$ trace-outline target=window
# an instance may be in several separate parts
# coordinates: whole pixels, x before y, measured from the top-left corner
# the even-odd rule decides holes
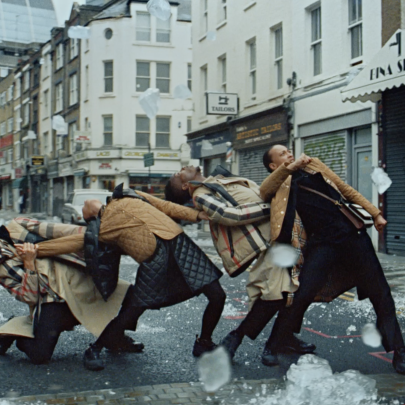
[[[0,136],[4,136],[6,133],[6,123],[5,121],[1,123],[0,126]]]
[[[201,69],[201,86],[202,92],[204,99],[206,96],[205,92],[206,93],[208,89],[208,70],[207,66],[203,66]]]
[[[10,149],[6,152],[8,152],[8,161],[9,163],[13,162],[13,149]]]
[[[16,129],[18,132],[21,128],[21,108],[19,108],[15,110],[15,117],[16,125]]]
[[[170,146],[170,118],[168,117],[157,117],[156,120],[156,147],[159,148],[169,148]]]
[[[58,84],[57,84],[55,88],[56,103],[55,104],[55,112],[58,112],[62,110],[63,108],[63,84],[62,82]]]
[[[33,99],[32,108],[33,112],[32,121],[35,125],[38,121],[38,96],[36,96]],[[34,131],[34,128],[30,128],[33,129]]]
[[[85,100],[88,100],[89,94],[89,67],[90,66],[86,65],[85,70]]]
[[[362,0],[349,0],[349,29],[351,37],[351,59],[356,58],[362,56],[362,4]]]
[[[158,18],[156,20],[156,42],[168,43],[170,42],[171,30],[171,18],[165,21]]]
[[[45,90],[43,93],[43,99],[44,113],[44,117],[46,117],[48,116],[49,108],[49,90]]]
[[[143,147],[148,147],[149,143],[150,133],[150,121],[148,117],[142,116],[136,116],[136,146]]]
[[[276,78],[276,88],[280,90],[283,86],[283,47],[282,28],[280,27],[274,31],[275,53]]]
[[[0,96],[0,106],[3,107],[5,106],[6,102],[6,91],[5,91],[1,93]]]
[[[45,78],[49,76],[49,54],[45,54],[43,60],[43,67],[42,65],[43,73],[43,78]]]
[[[226,57],[224,56],[219,59],[220,71],[220,91],[226,93],[226,89],[227,75],[226,68],[227,64]]]
[[[104,140],[104,145],[107,146],[112,146],[113,144],[113,116],[109,115],[110,116],[103,116],[103,124],[104,132],[103,130]]]
[[[70,39],[70,59],[72,59],[78,56],[78,39],[74,38],[76,39]]]
[[[136,15],[136,40],[139,41],[150,41],[151,39],[151,23],[150,14],[146,12],[137,12]]]
[[[70,76],[69,83],[69,90],[70,88],[69,95],[69,104],[70,106],[76,104],[78,101],[78,91],[77,74],[74,74]]]
[[[29,106],[28,102],[23,105],[23,125],[27,125],[29,122]]]
[[[12,133],[14,128],[14,121],[13,117],[12,117],[8,119],[7,124],[7,131],[8,133]]]
[[[104,31],[104,35],[107,40],[110,40],[112,38],[113,34],[113,33],[112,29],[108,28]]]
[[[13,98],[13,96],[14,86],[12,85],[8,88],[7,93],[7,101],[11,101]]]
[[[187,84],[190,91],[192,91],[192,64],[188,64],[187,67]]]
[[[56,48],[56,70],[61,68],[63,65],[63,45],[61,42]]]
[[[104,92],[106,93],[113,92],[113,61],[105,61],[104,64]]]
[[[27,91],[29,89],[30,85],[30,71],[26,71],[24,74],[24,82],[23,91]]]
[[[313,54],[313,72],[314,76],[318,75],[322,73],[322,59],[321,36],[321,6],[311,11],[311,46]]]
[[[202,0],[202,17],[203,15],[202,22],[202,33],[204,34],[208,32],[208,0]]]
[[[220,10],[219,17],[220,15],[219,22],[221,22],[227,20],[227,0],[221,0],[220,6]]]
[[[251,95],[255,95],[256,93],[256,41],[255,39],[249,43],[249,67],[250,87],[250,91]]]
[[[17,78],[16,82],[15,83],[15,98],[19,98],[21,95],[21,82],[20,78]]]
[[[150,87],[150,63],[148,62],[137,62],[136,67],[137,65],[136,87],[136,91],[141,92],[145,91],[146,90]]]
[[[72,154],[74,151],[74,142],[75,132],[77,129],[77,123],[75,122],[71,123],[70,123],[68,127],[68,137],[64,137],[64,150],[68,151],[69,154]]]
[[[192,119],[191,117],[187,117],[187,133],[191,132],[192,128]]]
[[[43,152],[44,154],[48,154],[49,150],[49,144],[48,146],[49,140],[49,133],[48,131],[43,133]]]
[[[156,86],[160,91],[162,93],[170,93],[170,64],[168,63],[157,63],[156,66]]]

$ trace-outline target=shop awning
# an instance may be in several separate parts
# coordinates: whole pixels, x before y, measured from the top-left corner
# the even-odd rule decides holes
[[[369,101],[378,102],[381,98],[381,93],[386,90],[399,87],[405,84],[405,47],[403,43],[405,40],[405,30],[398,30],[384,46],[350,84],[341,91],[342,97],[342,101],[349,101],[354,102],[359,101],[364,102]]]
[[[26,177],[22,177],[20,178],[14,179],[12,183],[12,188],[14,189],[23,188],[24,185],[25,187]]]

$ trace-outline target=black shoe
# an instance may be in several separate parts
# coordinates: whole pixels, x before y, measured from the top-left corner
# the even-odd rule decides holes
[[[15,341],[16,337],[14,336],[1,336],[0,339],[0,355],[5,355],[7,351],[13,343]]]
[[[314,352],[317,347],[313,344],[304,342],[293,335],[293,336],[287,339],[282,343],[278,345],[272,347],[273,351],[279,353],[294,352],[300,354],[309,354]]]
[[[278,358],[277,356],[277,352],[267,347],[265,347],[261,358],[262,364],[264,364],[266,366],[275,366],[279,364]]]
[[[233,359],[238,348],[242,342],[243,337],[241,336],[234,330],[235,331],[232,331],[224,338],[220,344],[227,350],[229,354],[231,359]]]
[[[405,347],[402,347],[402,348],[395,350],[392,364],[396,372],[400,374],[405,374]]]
[[[102,347],[93,344],[85,351],[83,360],[85,368],[92,371],[99,371],[104,369],[104,364],[100,356],[102,348]]]
[[[198,338],[198,334],[197,336],[194,345],[192,353],[194,357],[199,357],[204,353],[212,351],[216,348],[217,348],[217,345],[210,340]]]
[[[144,348],[144,344],[139,342],[135,342],[132,338],[124,334],[123,338],[118,340],[116,344],[112,347],[107,347],[107,348],[110,352],[117,353],[137,353],[142,352]]]

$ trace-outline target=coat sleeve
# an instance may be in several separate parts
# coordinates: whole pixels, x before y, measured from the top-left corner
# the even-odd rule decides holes
[[[361,206],[375,218],[382,212],[370,202],[356,190],[343,181],[341,178],[317,158],[314,158],[315,163],[319,166],[321,171],[332,181],[334,182],[345,199],[353,203]]]
[[[0,267],[0,284],[16,299],[21,302],[31,305],[35,305],[38,303],[39,295],[39,285],[38,272],[24,269],[18,266],[10,266],[6,263]]]
[[[156,208],[167,215],[171,218],[193,222],[197,222],[199,221],[198,217],[199,211],[184,206],[160,199],[149,194],[138,191],[136,192],[145,198]]]
[[[265,179],[260,187],[260,194],[262,199],[266,202],[270,202],[280,187],[293,172],[293,171],[287,168],[288,162],[280,166],[274,171]]]
[[[63,254],[76,253],[81,252],[84,248],[84,233],[80,234],[76,234],[59,238],[46,241],[38,243],[38,248],[37,257],[49,257]]]
[[[210,221],[227,226],[236,226],[250,224],[267,218],[268,219],[270,215],[270,205],[267,203],[249,203],[233,207],[227,205],[213,194],[206,193],[208,194],[197,194],[193,199],[195,207],[199,210],[204,210],[209,217]]]

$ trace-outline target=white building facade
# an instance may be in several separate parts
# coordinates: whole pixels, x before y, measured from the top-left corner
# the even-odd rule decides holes
[[[89,139],[89,143],[82,143],[82,150],[75,153],[75,188],[93,188],[112,189],[121,182],[133,188],[146,191],[161,197],[168,178],[184,164],[188,163],[189,155],[184,154],[185,135],[190,127],[193,107],[192,100],[174,99],[173,92],[177,85],[188,85],[188,72],[191,67],[191,21],[181,21],[177,19],[178,3],[171,2],[171,19],[165,22],[147,13],[145,1],[118,1],[113,8],[105,10],[88,23],[91,32],[90,39],[81,41],[81,70],[80,131],[78,135]],[[149,119],[139,103],[139,98],[147,88],[158,88],[160,92],[160,107],[155,118]],[[154,165],[149,168],[144,166],[144,153],[154,153]]]
[[[232,144],[233,154],[232,171],[261,183],[266,175],[262,162],[263,153],[273,144],[282,144],[294,148],[296,156],[303,152],[320,158],[349,183],[377,205],[378,199],[376,188],[371,185],[370,174],[373,166],[378,166],[376,107],[375,103],[342,103],[341,91],[362,67],[367,64],[381,46],[381,2],[377,0],[351,0],[327,1],[295,0],[243,1],[239,2],[200,0],[193,7],[193,66],[195,112],[193,119],[193,131],[187,135],[193,158],[200,158],[207,175],[219,163],[225,164],[226,144]],[[205,92],[237,93],[239,100],[239,114],[230,116],[206,115]],[[208,141],[213,147],[202,148],[202,140]]]

